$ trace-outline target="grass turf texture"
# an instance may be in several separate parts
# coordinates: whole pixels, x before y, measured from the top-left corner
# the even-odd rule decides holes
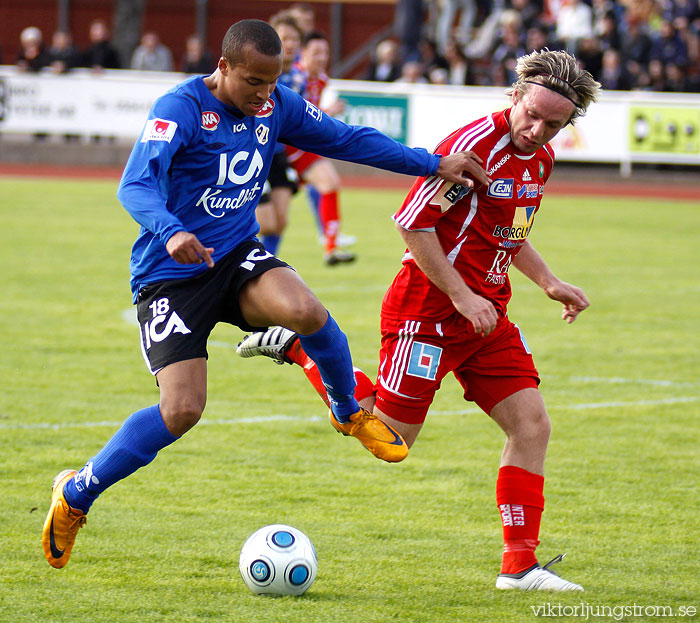
[[[298,368],[279,367],[266,360],[238,360],[232,347],[243,333],[229,326],[217,326],[210,345],[209,400],[203,422],[141,471],[110,489],[94,506],[67,568],[54,571],[44,560],[39,541],[54,474],[66,467],[77,467],[97,452],[130,413],[157,400],[157,390],[140,357],[137,329],[123,318],[130,305],[127,258],[137,227],[114,199],[115,183],[4,179],[1,199],[3,287],[1,305],[0,486],[4,506],[0,518],[0,621],[170,621],[401,622],[534,621],[536,606],[629,606],[698,607],[698,441],[697,237],[700,221],[698,203],[546,196],[531,239],[559,276],[585,288],[593,304],[571,327],[559,320],[560,308],[514,270],[511,316],[521,326],[535,355],[554,428],[548,459],[540,559],[569,552],[558,571],[588,590],[576,595],[500,592],[492,588],[500,562],[501,532],[495,501],[495,480],[503,439],[500,429],[461,396],[454,378],[445,381],[414,450],[403,464],[390,466],[373,459],[356,441],[333,433],[323,407]],[[323,263],[305,198],[297,197],[280,255],[298,269],[348,333],[356,364],[375,374],[378,348],[378,311],[383,293],[397,269],[403,248],[389,218],[403,194],[389,191],[343,192],[344,231],[358,236],[358,263],[329,269]],[[292,524],[312,537],[320,557],[318,580],[301,598],[255,598],[244,586],[236,569],[240,545],[257,527],[276,522]]]

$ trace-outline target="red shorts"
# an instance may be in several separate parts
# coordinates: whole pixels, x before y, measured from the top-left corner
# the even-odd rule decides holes
[[[322,158],[323,157],[313,153],[303,151],[291,146],[287,146],[286,149],[289,165],[294,168],[301,179],[302,175],[309,167],[313,163]]]
[[[493,332],[485,338],[475,334],[472,325],[460,314],[455,314],[439,323],[429,321],[381,319],[382,334],[379,371],[376,386],[376,405],[382,412],[399,421],[411,424],[422,423],[442,380],[449,372],[453,373],[464,390],[464,398],[475,403],[488,414],[496,404],[516,392],[526,388],[537,388],[540,380],[532,356],[518,327],[506,318],[501,318]]]

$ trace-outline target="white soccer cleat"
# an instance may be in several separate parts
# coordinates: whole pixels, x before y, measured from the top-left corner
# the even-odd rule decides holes
[[[549,566],[561,561],[564,557],[565,553],[556,557],[542,567],[537,565],[517,574],[499,574],[496,581],[496,588],[503,589],[538,590],[561,591],[584,591],[583,587],[574,583],[563,579],[548,569]]]
[[[357,240],[356,236],[339,233],[336,238],[336,246],[341,248],[345,248],[356,244]],[[320,235],[318,239],[319,245],[324,246],[326,241],[325,236]]]
[[[265,356],[271,358],[276,363],[280,365],[284,363],[293,363],[285,357],[285,353],[297,337],[296,333],[283,327],[271,327],[267,331],[254,333],[245,337],[238,345],[236,349],[236,353],[243,358],[247,358],[257,356]]]
[[[337,246],[343,248],[354,245],[357,241],[356,236],[343,234],[342,232],[337,235],[336,242]]]
[[[344,263],[350,263],[355,261],[357,256],[351,252],[337,247],[324,255],[324,262],[329,266],[335,266]]]

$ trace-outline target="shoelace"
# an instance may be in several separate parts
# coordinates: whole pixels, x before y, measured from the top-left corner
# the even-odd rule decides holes
[[[69,525],[68,528],[69,533],[77,533],[77,530],[85,525],[86,521],[86,514],[80,514],[73,519]],[[71,513],[69,513],[70,518]]]
[[[353,424],[349,429],[346,434],[353,436],[356,431],[360,428],[364,427],[367,423],[374,419],[378,419],[376,415],[369,413],[366,409],[362,408],[357,419],[351,420],[347,422]],[[348,424],[346,423],[342,423],[343,425]]]

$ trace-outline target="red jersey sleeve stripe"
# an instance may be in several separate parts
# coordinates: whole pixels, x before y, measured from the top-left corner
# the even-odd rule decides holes
[[[450,151],[452,154],[460,151],[468,151],[472,149],[474,145],[494,131],[495,127],[492,117],[487,117],[475,126],[466,130],[454,143]]]
[[[405,229],[409,229],[424,206],[435,196],[443,181],[441,178],[433,176],[425,180],[418,189],[410,202],[401,208],[395,219],[395,221]]]

